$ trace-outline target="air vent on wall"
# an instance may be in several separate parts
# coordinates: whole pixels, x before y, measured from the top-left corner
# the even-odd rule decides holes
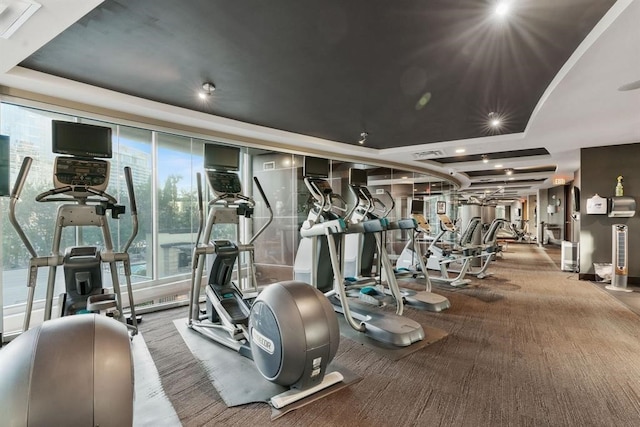
[[[413,153],[413,158],[416,160],[426,159],[433,158],[442,157],[445,153],[441,150],[427,150],[429,151],[424,151]]]
[[[6,1],[0,1],[0,37],[6,39],[7,39],[31,17],[41,6],[40,4],[30,0],[8,0]]]

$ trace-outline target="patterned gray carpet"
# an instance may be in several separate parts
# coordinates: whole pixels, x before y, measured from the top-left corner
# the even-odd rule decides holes
[[[559,251],[541,249],[534,245],[511,244],[504,256],[489,269],[495,274],[483,280],[476,279],[464,289],[438,287],[436,291],[450,298],[453,307],[442,313],[419,312],[408,308],[406,315],[420,322],[449,332],[446,338],[395,362],[372,352],[358,343],[343,337],[336,361],[363,378],[360,382],[271,422],[271,409],[264,403],[227,408],[210,383],[204,370],[188,350],[171,320],[187,316],[184,308],[146,315],[141,329],[161,377],[164,389],[184,426],[261,426],[270,424],[288,426],[568,426],[640,426],[640,318],[626,306],[591,283],[577,280],[577,275],[560,271],[556,264]]]

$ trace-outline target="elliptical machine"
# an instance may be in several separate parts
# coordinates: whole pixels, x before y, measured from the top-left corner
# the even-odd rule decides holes
[[[431,292],[431,284],[419,244],[416,238],[418,224],[414,218],[407,218],[394,221],[388,221],[387,216],[393,209],[395,204],[391,195],[387,193],[392,202],[390,207],[379,218],[375,213],[376,202],[367,187],[367,175],[365,170],[350,168],[349,173],[349,188],[358,202],[347,216],[350,223],[357,223],[369,219],[384,220],[385,224],[383,235],[389,230],[407,230],[412,234],[407,246],[411,244],[413,251],[417,256],[421,271],[425,279],[425,290],[420,292],[400,287],[403,300],[407,305],[416,309],[439,312],[449,308],[451,302],[445,297]],[[370,275],[374,257],[374,253],[377,249],[380,258],[388,255],[384,246],[385,238],[378,238],[377,242],[371,239],[367,239],[368,235],[350,234],[345,236],[347,246],[345,252],[354,256],[360,261],[352,264],[361,269],[358,271],[350,271],[358,276]],[[385,265],[381,263],[380,279],[383,273],[389,282],[396,281],[396,275],[401,271],[385,271]],[[390,283],[389,289],[385,289],[385,293],[391,294],[392,285]],[[395,267],[401,267],[397,262]],[[345,262],[345,271],[348,266]]]
[[[131,282],[131,271],[128,250],[138,231],[137,211],[130,167],[125,167],[124,171],[131,208],[132,233],[121,252],[115,252],[106,215],[111,212],[111,218],[118,219],[125,211],[125,207],[117,204],[117,200],[105,191],[109,183],[110,163],[104,159],[111,158],[111,128],[63,121],[52,121],[52,148],[54,153],[68,155],[55,157],[53,179],[55,187],[36,196],[37,202],[63,202],[58,208],[51,252],[50,256],[39,256],[16,218],[16,205],[26,181],[33,159],[25,156],[11,196],[9,219],[31,256],[29,266],[28,289],[23,331],[29,330],[33,306],[38,269],[42,267],[49,267],[49,271],[44,310],[44,321],[51,320],[57,267],[63,265],[65,276],[65,292],[59,296],[59,317],[82,313],[96,313],[105,312],[126,325],[132,336],[137,334],[137,322]],[[62,232],[65,227],[79,227],[84,226],[100,227],[104,245],[101,250],[93,246],[76,246],[68,248],[63,256],[60,252]],[[130,324],[124,313],[122,297],[118,274],[117,263],[122,263],[125,277],[130,311]],[[107,263],[110,269],[113,289],[113,293],[108,293],[102,282],[101,263]]]
[[[337,319],[331,305],[323,294],[305,283],[294,281],[275,283],[268,286],[254,299],[246,297],[241,290],[232,280],[235,270],[239,283],[243,280],[239,255],[244,252],[248,255],[246,282],[251,282],[253,291],[258,291],[253,264],[255,239],[269,226],[273,218],[273,212],[258,179],[254,177],[255,184],[269,213],[269,220],[245,243],[240,243],[240,226],[254,214],[255,199],[242,194],[242,186],[236,172],[239,168],[239,148],[207,144],[205,148],[205,168],[209,185],[215,197],[209,204],[210,208],[205,227],[202,187],[199,173],[197,178],[200,224],[193,256],[188,324],[190,328],[254,361],[259,371],[267,380],[291,389],[272,398],[270,402],[276,409],[285,406],[342,381],[344,377],[338,372],[327,373],[327,368],[337,351],[340,337]],[[209,242],[214,226],[220,224],[234,224],[236,232],[236,241],[216,240]],[[211,256],[210,268],[205,288],[205,313],[200,310],[200,290],[206,254]]]
[[[345,249],[344,236],[351,233],[371,233],[379,239],[379,235],[384,229],[384,221],[378,219],[362,221],[357,223],[347,222],[333,211],[333,200],[342,198],[333,191],[327,179],[329,172],[329,160],[305,156],[304,173],[304,181],[315,202],[300,230],[301,238],[294,262],[294,273],[297,280],[307,281],[313,286],[325,293],[336,311],[342,313],[350,327],[372,339],[391,346],[406,347],[425,338],[425,331],[418,322],[403,316],[404,305],[402,296],[396,282],[392,280],[387,280],[396,305],[396,314],[382,311],[347,297],[343,270],[338,253],[341,248]],[[387,252],[381,252],[381,258],[386,274],[394,274]]]

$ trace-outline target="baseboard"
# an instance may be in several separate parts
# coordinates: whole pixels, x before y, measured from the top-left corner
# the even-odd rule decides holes
[[[579,276],[579,280],[593,281],[597,281],[596,279],[596,275],[594,274],[580,273]],[[629,276],[627,280],[627,283],[631,285],[640,285],[640,277],[637,277]]]

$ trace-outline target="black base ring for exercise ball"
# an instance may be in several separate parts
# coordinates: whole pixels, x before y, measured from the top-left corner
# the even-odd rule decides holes
[[[277,384],[303,390],[322,382],[327,367],[337,352],[340,336],[337,317],[331,304],[321,292],[306,283],[295,281],[288,281],[269,285],[260,294],[252,306],[249,324],[252,355],[258,369],[265,378]]]

